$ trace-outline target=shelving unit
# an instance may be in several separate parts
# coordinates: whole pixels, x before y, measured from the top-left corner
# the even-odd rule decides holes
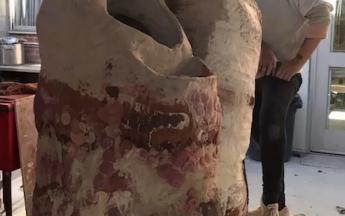
[[[41,67],[41,65],[39,64],[25,64],[21,65],[11,66],[0,65],[0,71],[6,71],[29,73],[40,73]]]

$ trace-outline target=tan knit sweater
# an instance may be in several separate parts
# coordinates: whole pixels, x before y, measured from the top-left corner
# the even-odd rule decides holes
[[[330,22],[330,13],[332,10],[332,5],[321,0],[257,0],[259,6],[262,12],[263,24],[263,41],[271,47],[275,53],[279,61],[284,62],[293,59],[297,54],[305,39],[308,38],[325,38],[327,34],[328,26]]]

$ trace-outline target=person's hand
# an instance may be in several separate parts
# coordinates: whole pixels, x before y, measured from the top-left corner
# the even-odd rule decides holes
[[[293,76],[301,70],[304,64],[305,63],[301,60],[297,58],[295,58],[282,64],[282,66],[272,75],[274,76],[281,79],[288,81],[290,81]]]
[[[262,46],[261,50],[260,63],[259,61],[258,75],[271,75],[275,72],[277,64],[277,58],[275,54],[271,48],[267,45],[263,43]]]

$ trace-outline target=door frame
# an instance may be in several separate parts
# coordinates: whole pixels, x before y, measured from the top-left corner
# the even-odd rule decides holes
[[[327,49],[321,49],[322,45],[318,48],[312,56],[310,60],[309,71],[308,95],[307,108],[307,125],[306,132],[307,130],[306,139],[306,148],[307,152],[313,152],[329,154],[338,155],[336,154],[343,155],[342,153],[338,153],[333,151],[321,150],[313,149],[313,142],[312,144],[313,139],[312,126],[314,121],[313,117],[316,111],[315,107],[317,106],[317,91],[316,93],[317,83],[318,64],[318,60],[323,56],[327,56],[329,54],[324,52],[326,51],[332,53],[332,47],[333,42],[334,38],[333,38],[335,27],[334,22],[335,17],[333,15],[331,18],[331,23],[328,34],[327,41],[323,41],[323,46],[327,46]],[[328,71],[328,80],[327,84],[329,85],[330,79],[330,71]],[[329,98],[326,99],[329,100]]]
[[[309,153],[313,152],[312,147],[312,127],[311,127],[313,123],[313,112],[316,110],[313,110],[314,105],[316,102],[316,93],[314,90],[316,87],[316,81],[317,65],[317,61],[320,50],[318,48],[315,53],[312,56],[309,63],[309,72],[308,70],[309,75],[308,86],[308,91],[307,112],[306,139],[306,147],[307,153]]]

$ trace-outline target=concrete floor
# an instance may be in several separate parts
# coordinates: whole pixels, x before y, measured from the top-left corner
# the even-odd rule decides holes
[[[301,158],[293,158],[292,161],[286,164],[286,183],[287,203],[290,209],[297,213],[304,213],[308,216],[341,216],[336,209],[337,206],[345,207],[345,157],[341,157],[325,155],[311,154]],[[250,160],[247,160],[247,170],[250,194],[250,209],[254,209],[260,204],[261,190],[261,163]],[[26,216],[24,205],[23,192],[20,187],[22,185],[20,173],[14,174],[13,187],[13,216]],[[0,208],[0,212],[4,209]],[[0,213],[0,216],[5,215]]]
[[[25,208],[24,195],[22,188],[21,189],[22,184],[22,180],[21,176],[20,171],[17,171],[12,173],[12,180],[13,178],[12,185],[12,198],[13,216],[26,216]],[[0,210],[0,216],[5,216],[3,207],[4,207],[2,203]],[[2,192],[0,189],[0,199],[3,200],[2,196]]]
[[[301,158],[292,158],[291,162],[286,164],[286,194],[287,204],[292,212],[293,213],[303,213],[309,216],[338,216],[342,215],[336,210],[336,206],[345,207],[345,157],[316,154],[311,154]],[[247,170],[250,194],[250,209],[254,209],[259,206],[262,189],[261,163],[250,160],[247,160]]]

